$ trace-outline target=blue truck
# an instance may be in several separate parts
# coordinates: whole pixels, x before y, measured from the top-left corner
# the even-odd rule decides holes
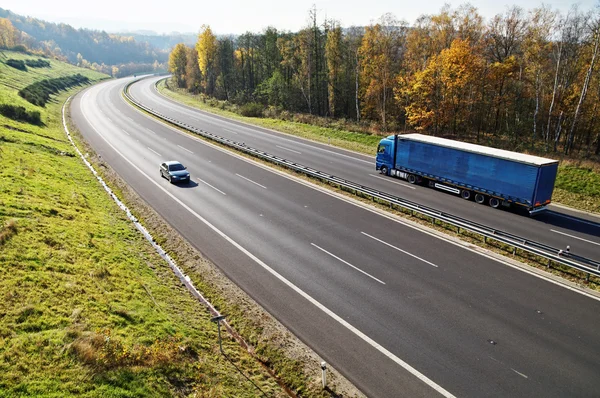
[[[494,208],[515,205],[524,207],[532,214],[544,210],[551,201],[552,194],[557,173],[558,161],[550,159],[420,134],[391,135],[381,140],[377,148],[376,167],[383,174],[405,179],[411,184],[422,183],[435,188],[456,194],[467,200],[472,199],[481,204],[488,204]]]

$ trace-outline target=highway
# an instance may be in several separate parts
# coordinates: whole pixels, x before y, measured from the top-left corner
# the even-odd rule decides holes
[[[375,171],[374,157],[358,154],[242,123],[190,108],[163,96],[155,90],[154,83],[162,77],[155,77],[142,80],[131,87],[130,93],[139,102],[179,121],[264,151],[339,177],[431,207],[476,222],[535,241],[559,248],[570,246],[571,252],[600,262],[600,218],[551,205],[550,211],[529,218],[521,212],[493,209],[488,206],[479,205],[472,201],[465,201],[458,196],[421,186],[410,185],[407,181],[383,176]]]
[[[596,378],[600,371],[600,343],[596,335],[600,327],[600,300],[522,271],[359,204],[262,166],[191,136],[179,132],[135,110],[120,96],[127,79],[103,82],[80,93],[72,100],[71,116],[84,137],[101,157],[157,212],[241,288],[369,397],[415,396],[528,397],[597,396]],[[188,167],[194,182],[184,186],[171,185],[159,176],[160,161],[178,159]],[[350,166],[369,162],[369,158],[340,152]],[[312,146],[293,145],[278,145],[308,155]],[[324,164],[332,161],[330,151],[318,154]],[[225,121],[220,128],[242,134]],[[215,127],[221,122],[210,117]]]

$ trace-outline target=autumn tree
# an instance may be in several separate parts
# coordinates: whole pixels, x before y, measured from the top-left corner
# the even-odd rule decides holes
[[[398,21],[390,14],[386,14],[377,23],[366,28],[359,51],[361,62],[361,80],[363,87],[363,108],[371,117],[378,116],[385,130],[387,124],[387,116],[393,104],[393,92],[394,81],[400,59],[405,29],[404,25]]]
[[[195,48],[190,48],[186,47],[186,56],[185,79],[185,85],[187,89],[194,94],[201,92],[202,86],[202,75],[198,63],[198,56],[197,52]]]
[[[493,94],[490,105],[490,114],[493,114],[493,123],[492,132],[496,133],[502,125],[508,123],[506,116],[509,112],[508,107],[514,104],[514,99],[518,97],[515,92],[516,84],[516,79],[521,77],[520,72],[521,66],[519,62],[521,53],[521,47],[527,27],[527,22],[524,18],[522,8],[513,5],[504,15],[495,15],[488,25],[485,39],[486,41],[485,48],[490,66],[489,81]]]
[[[339,96],[342,88],[341,83],[343,60],[343,48],[342,31],[340,26],[334,22],[327,34],[327,38],[325,48],[325,56],[327,64],[328,80],[328,106],[329,114],[333,117],[339,116],[336,112],[336,108],[339,109],[337,105],[340,101]]]
[[[168,64],[169,72],[173,74],[177,83],[178,87],[185,87],[186,79],[185,72],[186,74],[187,56],[187,47],[182,43],[180,43],[175,46],[173,50],[170,54]]]
[[[217,40],[211,29],[208,25],[203,25],[196,44],[196,48],[198,57],[198,62],[199,68],[202,74],[203,82],[203,88],[206,94],[211,95],[214,93],[217,74],[217,57],[218,45]]]
[[[430,129],[435,133],[450,131],[453,135],[460,136],[460,131],[469,131],[472,118],[472,106],[475,100],[476,85],[483,65],[483,60],[473,52],[469,42],[461,39],[455,39],[449,49],[442,50],[439,56],[432,57],[427,67],[416,75],[414,83],[407,91],[410,98],[410,104],[406,108],[407,117],[409,124],[419,130]]]
[[[18,32],[16,28],[12,25],[11,21],[5,18],[0,18],[0,48],[10,49],[15,46],[18,42]]]

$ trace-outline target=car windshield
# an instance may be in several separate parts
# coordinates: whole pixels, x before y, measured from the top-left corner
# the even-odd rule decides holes
[[[180,171],[185,169],[185,168],[182,164],[176,163],[178,164],[173,164],[169,165],[169,171]]]

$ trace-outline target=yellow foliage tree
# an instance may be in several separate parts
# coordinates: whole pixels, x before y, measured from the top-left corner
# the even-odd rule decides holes
[[[17,34],[18,32],[16,28],[12,25],[11,21],[5,18],[0,18],[0,48],[10,48],[14,47],[17,43]]]
[[[178,43],[174,48],[172,52],[170,53],[168,67],[169,65],[169,72],[172,73],[176,80],[178,87],[185,87],[186,79],[185,79],[187,59],[187,51],[186,46],[182,43]]]
[[[400,43],[402,28],[399,22],[393,19],[391,15],[387,14],[382,17],[379,23],[366,27],[359,51],[361,62],[361,73],[360,80],[363,86],[363,108],[366,114],[377,113],[385,129],[386,126],[386,118],[393,99],[394,71],[398,61],[398,50]]]
[[[449,129],[457,136],[461,128],[465,127],[471,115],[472,105],[475,101],[474,93],[476,85],[480,78],[483,68],[483,61],[480,56],[474,53],[468,41],[455,39],[448,49],[442,50],[440,54],[431,58],[426,68],[416,73],[413,82],[405,89],[396,92],[396,100],[403,101],[406,94],[410,99],[410,103],[405,108],[409,124],[418,130],[431,130],[435,133]],[[403,86],[403,82],[399,81],[399,85]]]
[[[196,48],[198,57],[198,64],[203,77],[203,87],[206,93],[210,95],[214,92],[215,82],[217,73],[216,72],[218,45],[216,37],[212,32],[211,28],[207,25],[203,25],[196,44]]]

